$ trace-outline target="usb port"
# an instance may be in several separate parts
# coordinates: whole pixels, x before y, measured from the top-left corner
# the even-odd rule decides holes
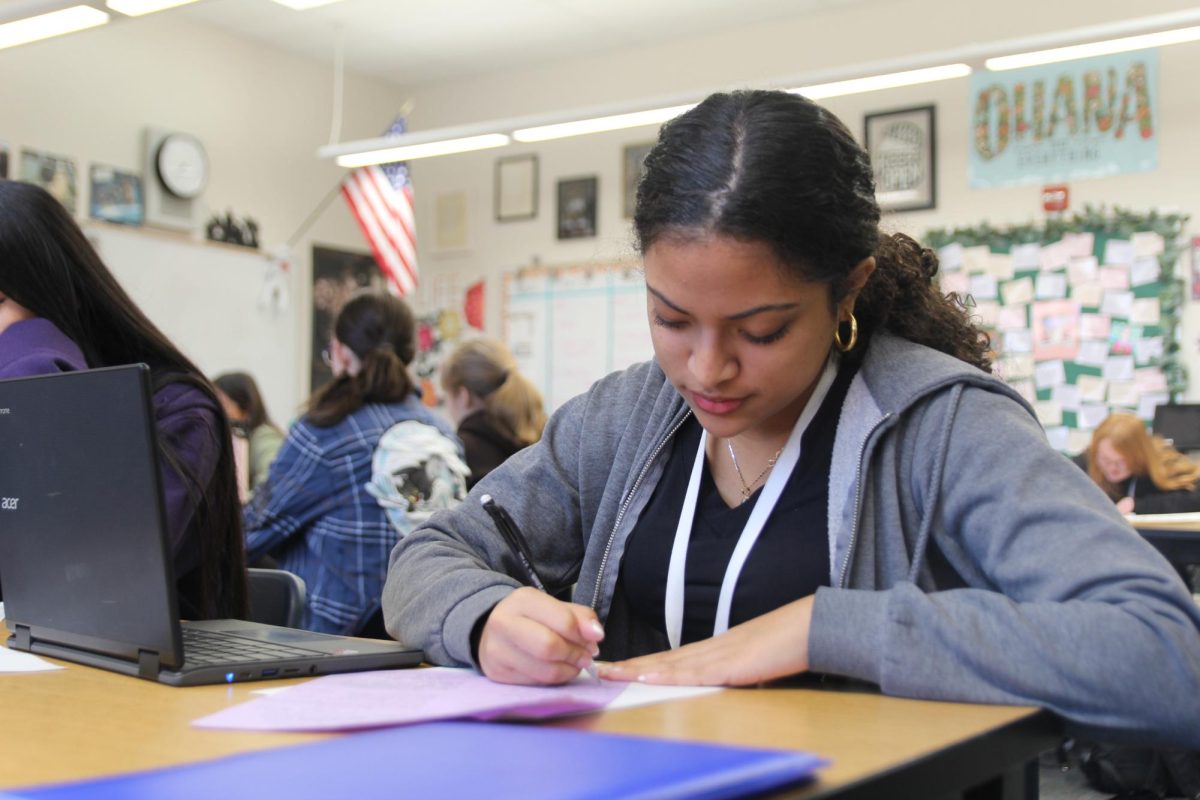
[[[278,674],[278,669],[273,668],[271,669],[263,669],[261,673],[261,677],[270,677],[274,676]]]

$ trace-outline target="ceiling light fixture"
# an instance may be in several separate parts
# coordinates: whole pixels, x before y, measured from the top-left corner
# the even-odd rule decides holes
[[[341,0],[272,0],[276,3],[287,7],[294,10],[303,10],[331,4]]]
[[[197,0],[106,0],[106,6],[111,9],[127,16],[139,16],[195,2]]]
[[[647,110],[519,129],[513,131],[512,138],[523,143],[535,142],[662,123],[677,116],[694,107],[695,103]]]
[[[1135,49],[1200,40],[1200,7],[1181,11],[1017,39],[970,46],[911,57],[826,70],[767,85],[799,87],[788,90],[816,100],[820,99],[960,78],[983,66],[996,70]],[[694,106],[698,100],[694,95],[550,113],[409,133],[390,139],[376,139],[325,146],[318,150],[319,158],[335,158],[345,166],[353,155],[356,164],[383,163],[396,157],[392,153],[383,154],[386,149],[423,145],[420,157],[460,152],[464,149],[435,149],[430,146],[461,137],[490,136],[527,143],[662,123]],[[1015,59],[1036,56],[1046,59],[1017,63]]]
[[[1200,26],[1184,28],[1093,42],[1075,45],[990,58],[984,62],[988,70],[999,71],[1131,51],[1200,40]]]
[[[397,137],[392,140],[392,146],[339,156],[335,160],[339,166],[353,168],[375,164],[388,163],[500,147],[511,143],[508,135],[493,133],[481,135],[413,144],[397,144],[406,137]]]
[[[48,13],[0,24],[0,49],[6,48],[103,25],[109,21],[111,15],[90,6],[78,5]]]
[[[788,90],[814,100],[939,81],[965,77],[971,74],[972,68],[966,63],[953,63],[943,65],[807,86]]]

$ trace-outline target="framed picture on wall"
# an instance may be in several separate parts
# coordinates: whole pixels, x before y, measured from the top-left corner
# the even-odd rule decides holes
[[[495,167],[495,219],[499,222],[527,220],[536,218],[538,201],[538,157],[534,154],[498,158]]]
[[[597,190],[598,178],[594,176],[558,180],[557,188],[557,239],[568,239],[594,237],[597,233]]]
[[[623,148],[623,169],[622,176],[623,198],[623,216],[627,219],[633,218],[636,201],[637,184],[642,174],[644,161],[646,156],[654,146],[655,142],[645,142],[627,145]]]
[[[865,133],[864,142],[872,163],[876,185],[877,200],[883,210],[893,212],[932,209],[936,207],[936,187],[935,106],[929,105],[868,114],[865,117]]]
[[[76,163],[71,159],[27,149],[22,149],[19,176],[20,180],[36,184],[45,189],[58,200],[72,213],[76,212],[78,191]]]
[[[141,176],[106,165],[92,163],[90,167],[90,198],[89,209],[91,218],[122,224],[141,225],[144,217],[144,206]]]

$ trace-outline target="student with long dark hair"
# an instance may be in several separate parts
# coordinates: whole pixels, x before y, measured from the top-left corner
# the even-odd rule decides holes
[[[244,616],[246,595],[243,541],[229,427],[212,387],[200,372],[132,302],[64,207],[44,190],[31,184],[0,180],[0,378],[145,362],[151,368],[166,514],[177,583],[180,615],[194,619]]]
[[[243,432],[248,442],[248,484],[247,489],[251,493],[266,480],[269,468],[283,441],[283,432],[269,417],[256,382],[252,376],[244,372],[231,372],[218,375],[213,381],[223,408],[231,423]]]
[[[488,491],[524,533],[546,593],[529,588],[491,518],[476,501],[435,516],[396,546],[384,596],[388,630],[439,664],[473,665],[498,682],[541,684],[566,682],[601,656],[601,677],[657,683],[749,685],[811,670],[871,682],[890,694],[927,699],[1041,705],[1079,723],[1200,747],[1200,610],[1165,560],[1134,533],[1089,478],[1050,448],[1031,407],[989,371],[987,339],[933,282],[937,256],[907,236],[881,233],[870,159],[839,119],[815,103],[784,91],[716,94],[662,128],[638,188],[635,227],[643,262],[655,360],[606,377],[553,414],[539,442],[517,453],[487,477]]]
[[[303,628],[331,633],[387,635],[371,620],[378,613],[388,554],[399,537],[385,510],[367,488],[372,479],[372,461],[382,436],[395,429],[400,440],[435,438],[457,453],[459,446],[448,424],[422,404],[407,369],[415,356],[415,321],[404,301],[386,294],[355,295],[338,313],[326,354],[335,377],[312,395],[305,414],[290,429],[265,481],[245,509],[248,554],[252,560],[269,552],[281,568],[299,575],[308,585]],[[408,510],[417,510],[428,497],[430,483],[414,479],[405,498]]]

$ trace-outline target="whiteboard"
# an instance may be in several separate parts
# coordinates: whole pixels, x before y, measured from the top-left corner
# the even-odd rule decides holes
[[[250,373],[258,383],[271,417],[284,426],[294,417],[299,400],[300,337],[296,307],[292,300],[293,276],[284,272],[260,251],[191,240],[185,237],[145,230],[92,223],[85,230],[102,259],[137,305],[209,378],[232,369]]]
[[[515,356],[520,370],[541,390],[548,410],[553,410],[574,396],[585,392],[596,380],[611,372],[651,358],[653,353],[646,315],[645,288],[640,273],[630,265],[618,264],[527,269],[504,275],[504,338]]]

